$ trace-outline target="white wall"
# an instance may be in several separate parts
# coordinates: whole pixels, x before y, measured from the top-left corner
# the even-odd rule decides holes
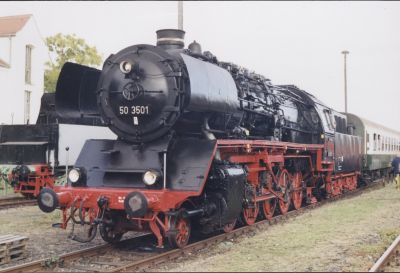
[[[59,165],[66,165],[66,152],[65,148],[69,146],[68,157],[68,165],[74,165],[84,145],[88,139],[117,139],[117,135],[111,131],[108,127],[81,125],[63,124],[59,124],[59,134],[58,149],[59,147],[58,155]]]
[[[10,68],[6,68],[0,67],[0,123],[11,124],[11,116],[14,112],[13,124],[24,124],[24,96],[25,90],[31,91],[30,124],[35,124],[40,108],[40,100],[43,93],[44,79],[44,62],[48,59],[45,45],[38,32],[33,18],[30,18],[23,28],[12,39],[12,52]],[[32,56],[32,65],[31,84],[25,84],[25,65],[26,45],[33,45]],[[8,62],[8,58],[3,60]],[[0,38],[1,39],[9,39],[7,38]]]
[[[5,37],[1,38],[0,39],[0,59],[1,59],[6,62],[10,61],[9,60],[9,42],[10,44],[9,38]]]

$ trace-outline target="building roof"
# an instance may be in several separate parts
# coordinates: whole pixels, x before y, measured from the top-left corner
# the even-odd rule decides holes
[[[23,28],[32,15],[31,14],[27,14],[25,15],[18,15],[14,16],[0,17],[0,37],[3,36],[12,36],[14,35]]]
[[[10,67],[9,64],[0,58],[0,67],[10,68],[8,67]]]

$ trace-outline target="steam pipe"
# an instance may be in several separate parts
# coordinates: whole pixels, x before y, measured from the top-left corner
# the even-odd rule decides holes
[[[202,128],[202,132],[205,137],[209,140],[215,140],[216,138],[214,134],[212,133],[208,123],[209,117],[206,117],[204,120],[204,122]]]

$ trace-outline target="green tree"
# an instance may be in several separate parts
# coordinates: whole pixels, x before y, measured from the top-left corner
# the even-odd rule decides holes
[[[46,62],[46,66],[44,80],[44,87],[47,92],[55,92],[57,80],[62,67],[67,61],[89,66],[98,66],[102,63],[102,59],[95,46],[92,47],[87,44],[84,39],[78,37],[74,34],[70,35],[64,35],[60,33],[46,38],[46,44],[50,52],[50,54],[55,56],[55,62]]]

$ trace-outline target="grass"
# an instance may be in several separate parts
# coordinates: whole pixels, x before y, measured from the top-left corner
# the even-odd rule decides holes
[[[40,231],[40,227],[44,230],[48,229],[54,223],[60,222],[61,211],[57,210],[51,213],[46,214],[39,210],[37,206],[32,207],[25,207],[20,210],[12,209],[14,210],[8,210],[0,211],[0,234],[21,233],[25,233],[30,230],[36,230]],[[12,218],[11,220],[10,214],[12,214]]]
[[[378,232],[380,241],[372,242],[369,244],[363,244],[359,245],[355,251],[355,253],[361,256],[364,255],[369,255],[378,256],[382,254],[387,248],[396,238],[399,234],[399,229],[397,228],[386,228]]]
[[[15,194],[13,188],[7,183],[5,183],[3,179],[0,179],[0,198],[4,196],[14,196],[19,194]]]

